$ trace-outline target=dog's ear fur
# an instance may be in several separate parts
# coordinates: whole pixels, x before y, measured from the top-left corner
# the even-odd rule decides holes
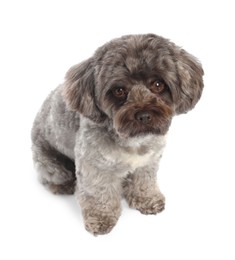
[[[96,105],[95,96],[95,89],[94,68],[93,59],[91,58],[87,60],[70,68],[65,77],[65,81],[64,85],[63,94],[65,101],[69,109],[71,110],[80,112],[83,116],[88,118],[98,123],[102,121],[104,117],[103,113],[99,109]]]
[[[176,114],[186,113],[194,107],[200,98],[202,93],[203,86],[204,86],[202,77],[204,73],[201,65],[196,58],[185,51],[185,50],[181,49],[179,54],[176,60],[176,64],[180,86],[180,90],[179,97],[176,103]]]

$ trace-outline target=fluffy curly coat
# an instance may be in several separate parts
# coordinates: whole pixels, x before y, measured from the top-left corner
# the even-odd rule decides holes
[[[164,209],[165,199],[160,191],[156,182],[156,175],[166,140],[166,135],[174,115],[185,113],[194,107],[201,95],[203,84],[203,71],[201,65],[194,57],[165,38],[151,34],[145,35],[129,35],[111,41],[98,49],[92,57],[71,68],[66,75],[65,82],[53,91],[45,101],[35,120],[32,131],[32,148],[35,165],[39,173],[41,182],[54,193],[71,194],[75,193],[81,207],[86,229],[95,235],[108,233],[115,225],[121,213],[121,197],[125,198],[130,206],[137,209],[144,214],[155,214],[160,212]]]

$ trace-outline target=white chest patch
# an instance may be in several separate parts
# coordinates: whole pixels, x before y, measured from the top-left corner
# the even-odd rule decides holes
[[[109,167],[117,171],[119,170],[122,172],[134,171],[138,168],[147,166],[152,164],[154,160],[156,163],[163,151],[165,144],[165,137],[157,137],[147,136],[143,141],[143,138],[139,139],[138,138],[134,139],[134,138],[129,141],[129,146],[120,146],[115,143],[112,145],[106,146],[106,149],[102,149],[100,152],[100,156],[99,161],[107,166],[106,169]]]
[[[151,151],[143,155],[141,155],[134,153],[133,154],[129,153],[124,153],[122,154],[120,159],[125,163],[129,165],[132,169],[135,169],[139,167],[142,167],[148,164],[150,161],[154,153],[155,152]]]
[[[136,152],[132,152],[122,151],[118,150],[120,151],[114,151],[110,153],[105,155],[106,160],[113,164],[117,165],[121,165],[130,170],[135,170],[136,168],[143,167],[149,163],[153,157],[154,153],[154,151],[152,150],[145,154],[141,155]]]

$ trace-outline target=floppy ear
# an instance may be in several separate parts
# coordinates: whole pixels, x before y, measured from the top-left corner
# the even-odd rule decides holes
[[[176,64],[178,72],[178,77],[180,84],[180,91],[178,99],[176,103],[176,114],[186,113],[194,107],[200,98],[202,93],[203,86],[204,86],[202,77],[204,73],[201,64],[197,60],[197,59],[185,51],[186,50],[181,49],[178,58],[177,56]]]
[[[91,58],[87,60],[70,68],[66,75],[65,80],[63,94],[67,105],[70,110],[78,111],[84,116],[96,122],[101,122],[104,116],[103,114],[96,105],[95,96],[95,89],[94,68],[93,59]]]

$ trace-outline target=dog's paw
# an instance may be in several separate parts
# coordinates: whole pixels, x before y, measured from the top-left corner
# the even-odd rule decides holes
[[[107,234],[108,233],[112,230],[116,223],[117,223],[118,217],[110,216],[104,216],[103,214],[99,214],[91,214],[86,217],[85,222],[85,226],[86,230],[96,236],[99,235]]]
[[[138,210],[143,214],[155,214],[159,213],[163,211],[165,207],[165,197],[161,193],[157,193],[159,194],[156,194],[151,197],[147,197],[133,196],[130,198],[128,198],[128,202],[130,207]]]

